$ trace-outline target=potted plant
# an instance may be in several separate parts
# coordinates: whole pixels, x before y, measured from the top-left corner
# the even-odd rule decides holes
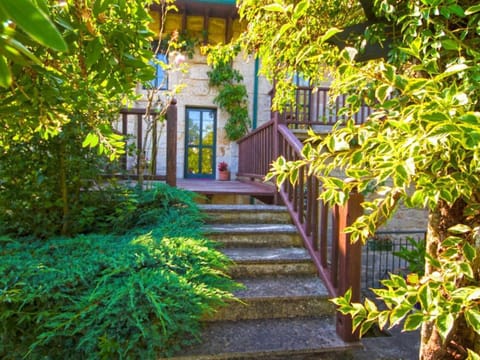
[[[220,181],[228,181],[230,178],[230,173],[228,169],[228,164],[225,162],[223,161],[218,164],[219,178]]]

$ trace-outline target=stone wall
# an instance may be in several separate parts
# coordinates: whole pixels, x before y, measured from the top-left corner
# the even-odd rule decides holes
[[[391,220],[386,224],[377,230],[380,231],[385,231],[392,232],[396,231],[400,232],[405,231],[417,231],[415,230],[423,231],[427,231],[428,211],[421,209],[414,209],[408,208],[401,206],[393,216]]]
[[[187,107],[199,107],[217,110],[216,162],[224,161],[228,163],[231,173],[235,174],[238,169],[238,147],[236,143],[227,140],[224,127],[228,117],[227,113],[220,110],[214,102],[217,93],[215,89],[209,87],[207,73],[211,68],[206,62],[206,58],[197,51],[192,59],[186,59],[188,69],[185,73],[177,72],[169,74],[169,90],[179,84],[184,84],[184,89],[176,96],[178,113],[177,156],[177,178],[184,178],[185,140],[185,116]],[[239,56],[234,62],[234,66],[243,75],[248,94],[248,107],[250,119],[253,119],[253,106],[255,75],[255,62],[253,58]],[[270,119],[270,95],[271,85],[264,78],[259,78],[258,95],[258,113],[257,127]],[[165,173],[166,139],[164,134],[161,139],[157,162],[160,175]],[[133,107],[142,108],[146,106],[146,100],[140,100]],[[140,85],[137,92],[146,94]],[[129,128],[133,129],[135,125],[130,124]],[[129,165],[133,164],[135,160],[130,160]],[[129,122],[134,121],[132,116]]]
[[[178,122],[177,145],[177,178],[184,178],[185,140],[185,116],[187,107],[197,107],[217,109],[216,164],[225,160],[229,165],[233,180],[238,169],[238,147],[236,143],[227,140],[224,129],[228,114],[218,108],[214,101],[217,91],[209,87],[207,73],[210,69],[206,62],[206,58],[197,52],[192,59],[187,59],[188,69],[186,73],[174,73],[169,76],[169,89],[180,83],[185,85],[184,89],[177,95]],[[427,211],[402,208],[397,211],[392,220],[378,230],[389,231],[419,230],[426,229],[427,219]],[[242,73],[248,94],[248,106],[250,118],[253,119],[253,106],[255,75],[255,60],[250,57],[239,56],[234,63],[234,67]],[[270,120],[270,107],[271,103],[269,93],[272,87],[266,79],[259,77],[258,83],[257,127]],[[159,127],[162,134],[160,140],[157,161],[158,174],[166,174],[166,130],[163,125]],[[133,134],[136,130],[136,116],[129,116],[129,132]],[[136,158],[128,157],[128,169],[134,169],[136,162]],[[139,101],[133,106],[141,108],[146,106],[145,101]],[[140,85],[137,92],[144,93]],[[120,130],[120,122],[116,127]],[[147,151],[151,145],[147,143]]]

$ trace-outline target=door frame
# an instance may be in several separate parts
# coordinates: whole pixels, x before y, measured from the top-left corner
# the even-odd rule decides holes
[[[217,108],[198,106],[186,106],[185,111],[185,140],[184,163],[184,178],[193,179],[215,179],[216,175],[216,157],[217,135]],[[191,110],[201,111],[200,124],[200,128],[201,132],[203,129],[202,122],[203,124],[203,111],[208,112],[212,112],[214,116],[213,127],[213,144],[205,146],[204,147],[202,143],[198,146],[200,150],[203,148],[212,148],[212,174],[192,174],[188,172],[188,151],[190,147],[194,147],[189,145],[189,136],[188,132],[189,124],[189,119],[188,115]],[[199,161],[201,164],[201,151],[199,151]],[[199,137],[202,139],[202,136]]]

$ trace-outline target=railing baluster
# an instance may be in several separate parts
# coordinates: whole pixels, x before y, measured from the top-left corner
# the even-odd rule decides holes
[[[339,257],[339,229],[340,231],[339,224],[339,209],[338,205],[335,205],[332,210],[332,218],[331,251],[330,266],[332,275],[330,280],[333,286],[336,288],[338,287],[338,273],[339,267],[338,269]]]
[[[313,232],[312,230],[314,221],[313,214],[313,210],[315,199],[313,195],[313,176],[308,176],[306,180],[306,187],[307,189],[305,203],[306,201],[306,234],[312,237],[312,243],[314,246],[315,251],[316,249],[316,242],[313,237]]]
[[[337,122],[346,120],[346,115],[339,116],[338,112],[340,108],[346,105],[347,95],[342,95],[332,99],[333,107],[331,107],[329,92],[329,88],[321,87],[316,88],[304,86],[298,86],[296,90],[295,98],[296,104],[288,104],[280,115],[283,122],[295,129],[311,127],[317,125],[333,125]],[[356,124],[361,124],[365,122],[372,110],[368,107],[363,106],[352,116]]]
[[[311,176],[312,182],[312,193],[310,199],[313,205],[312,210],[312,241],[314,245],[314,250],[319,250],[319,228],[318,224],[319,214],[320,201],[318,198],[318,193],[319,187],[318,180],[315,176]]]
[[[329,223],[328,219],[329,209],[328,205],[321,201],[321,206],[320,229],[320,259],[322,267],[328,267],[328,243]]]
[[[344,229],[352,224],[362,213],[361,203],[364,199],[360,194],[352,193],[346,205],[339,209],[339,249],[341,255],[339,259],[339,271],[342,276],[340,277],[337,292],[343,295],[348,289],[352,289],[352,302],[360,302],[361,262],[361,242],[351,243],[350,235],[345,233]],[[337,313],[337,324],[336,322],[337,333],[346,341],[354,341],[358,340],[358,332],[352,333],[352,321],[351,317]]]
[[[354,277],[361,274],[360,261],[355,246],[347,242],[348,237],[343,231],[358,215],[359,201],[358,197],[353,196],[346,207],[335,206],[331,208],[318,199],[322,187],[319,181],[314,175],[308,175],[308,168],[303,168],[299,171],[297,184],[293,185],[286,180],[279,190],[279,195],[287,207],[308,251],[311,255],[320,275],[332,296],[339,296],[350,286],[357,293],[360,288],[360,278]],[[327,119],[327,124],[332,124],[339,119],[338,114],[328,109],[328,89],[320,88],[314,96],[309,87],[297,92],[297,106],[290,106],[282,113],[272,113],[272,120],[253,131],[239,141],[239,176],[246,175],[252,178],[264,178],[273,160],[281,155],[288,161],[300,160],[303,145],[289,129],[288,125],[296,126],[326,124],[319,119]],[[344,318],[338,317],[337,330],[344,340],[350,341],[357,338],[351,336],[351,324]],[[366,114],[370,110],[366,108],[355,119],[363,122]],[[345,97],[338,97],[335,101],[339,106],[345,103]]]
[[[298,216],[301,223],[304,224],[305,222],[304,214],[305,206],[305,190],[304,186],[305,178],[304,180],[305,173],[305,169],[301,168],[299,172],[298,191],[298,200],[297,198],[298,203],[297,208],[298,206]]]

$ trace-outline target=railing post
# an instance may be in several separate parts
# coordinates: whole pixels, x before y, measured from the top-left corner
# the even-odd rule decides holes
[[[352,193],[346,205],[339,209],[339,219],[339,273],[338,294],[343,295],[350,287],[352,290],[352,302],[360,302],[361,272],[361,245],[360,240],[353,244],[350,242],[350,235],[345,233],[344,229],[352,224],[358,217],[362,215],[362,209],[361,204],[363,200],[363,196],[357,193]],[[352,320],[350,316],[337,313],[337,318],[336,327],[338,335],[345,341],[350,342],[359,340],[358,332],[352,333]]]
[[[176,169],[177,157],[177,112],[176,99],[172,99],[170,104],[167,110],[166,118],[167,124],[167,155],[166,153],[167,160],[166,183],[174,188],[176,185],[176,175],[177,167]]]
[[[273,126],[273,159],[276,160],[281,155],[280,152],[280,145],[279,141],[280,137],[279,127],[279,115],[278,111],[276,111],[272,113]],[[281,198],[278,191],[276,191],[274,195],[274,204],[279,205],[281,204]]]
[[[122,112],[122,134],[125,140],[128,133],[128,115],[126,112]],[[127,147],[128,145],[126,139],[125,142],[124,149],[126,154],[122,155],[121,160],[123,167],[124,170],[127,170],[127,161],[128,163],[127,156],[127,152],[128,154]]]

